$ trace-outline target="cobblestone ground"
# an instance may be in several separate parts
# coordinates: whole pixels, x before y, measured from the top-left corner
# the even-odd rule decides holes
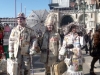
[[[34,71],[34,75],[45,75],[45,71],[43,63],[40,62],[40,55],[35,55],[33,58],[34,64],[33,62],[34,66],[34,70],[32,71]],[[85,75],[91,75],[89,73],[90,65],[92,58],[91,56],[85,54],[85,51],[83,51],[83,54],[85,59],[85,63],[83,64],[84,74]],[[95,66],[98,68],[95,68],[95,73],[98,75],[100,75],[100,66],[99,62],[96,62]],[[6,74],[5,74],[1,73],[0,75],[8,75]],[[65,73],[62,75],[66,75],[66,71]],[[31,73],[31,75],[32,75],[32,74]]]

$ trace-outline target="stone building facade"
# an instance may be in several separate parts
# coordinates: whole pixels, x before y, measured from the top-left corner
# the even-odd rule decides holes
[[[94,33],[96,29],[100,24],[100,20],[99,15],[100,17],[100,11],[98,3],[99,0],[70,0],[70,3],[72,1],[74,5],[74,7],[70,7],[70,6],[66,8],[66,9],[62,7],[63,8],[59,7],[59,1],[57,6],[57,3],[53,3],[49,4],[49,6],[52,12],[53,11],[56,15],[57,13],[58,21],[58,27],[60,27],[60,28],[65,25],[66,25],[71,22],[76,22],[83,23],[85,26],[87,31],[90,31],[88,30],[93,29],[93,31]],[[52,0],[54,1],[56,0]],[[71,6],[73,6],[72,4]]]
[[[2,25],[6,25],[7,24],[13,26],[17,25],[17,21],[16,18],[10,18],[6,17],[8,18],[0,18],[0,22]]]

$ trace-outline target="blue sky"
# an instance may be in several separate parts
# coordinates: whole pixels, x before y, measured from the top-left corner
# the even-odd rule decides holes
[[[31,12],[33,10],[40,10],[41,9],[42,10],[47,9],[45,10],[49,10],[49,6],[48,5],[50,2],[50,0],[16,0],[16,13],[17,15],[20,11],[21,13],[21,4],[22,6],[22,12],[24,12],[25,14],[25,9],[26,7],[26,16],[28,16]],[[15,17],[15,0],[0,0],[0,17]]]

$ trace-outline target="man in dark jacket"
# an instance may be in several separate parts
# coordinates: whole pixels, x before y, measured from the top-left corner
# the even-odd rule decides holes
[[[86,44],[82,49],[85,48],[86,54],[88,54],[88,48],[87,43],[89,42],[89,38],[88,34],[85,34],[84,37]]]
[[[90,53],[92,49],[92,47],[93,37],[92,32],[94,31],[90,30],[88,34],[88,38],[89,48]]]

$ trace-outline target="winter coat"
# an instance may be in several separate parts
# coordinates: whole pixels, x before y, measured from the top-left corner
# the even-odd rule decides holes
[[[9,56],[12,57],[13,53],[15,58],[18,56],[18,51],[20,46],[21,54],[24,55],[28,55],[30,46],[31,46],[31,44],[32,40],[31,42],[32,37],[35,37],[34,31],[33,30],[26,27],[22,27],[21,30],[19,25],[16,26],[16,27],[12,29],[9,39]]]
[[[61,45],[61,42],[60,37],[58,33],[52,32],[48,33],[50,32],[45,32],[42,39],[42,44],[41,49],[42,51],[41,56],[44,55],[46,56],[42,57],[41,58],[41,62],[47,63],[49,66],[53,64],[57,61],[58,57],[58,51]],[[49,38],[49,39],[48,40],[48,38]]]

